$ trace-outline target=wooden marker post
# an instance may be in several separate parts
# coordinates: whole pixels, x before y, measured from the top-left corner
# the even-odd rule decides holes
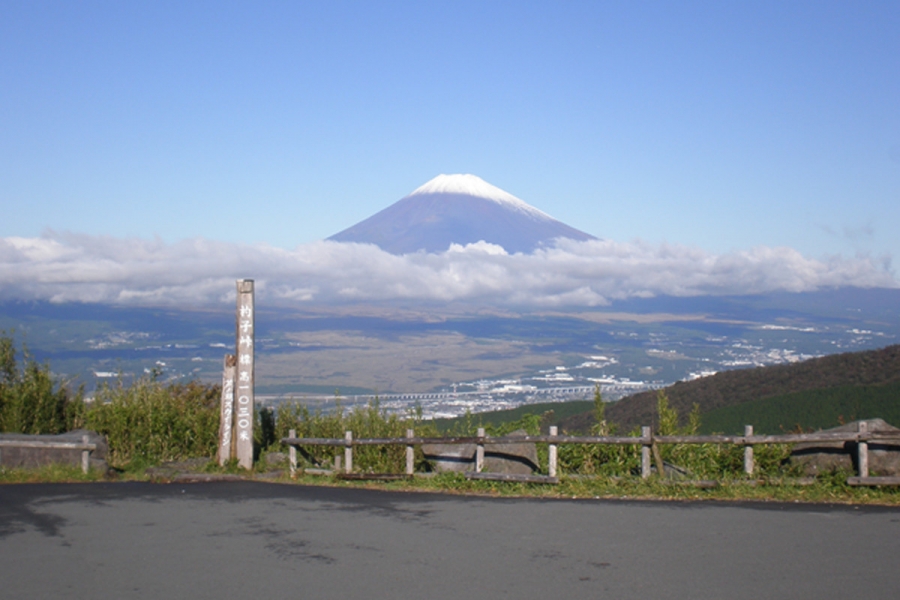
[[[237,315],[236,338],[237,364],[236,392],[237,398],[235,419],[236,457],[240,466],[249,470],[253,465],[253,432],[255,400],[254,396],[254,280],[237,280]]]
[[[228,460],[234,457],[233,448],[234,408],[234,390],[236,359],[235,355],[227,354],[224,360],[220,413],[219,444],[217,454],[219,466],[224,466]]]

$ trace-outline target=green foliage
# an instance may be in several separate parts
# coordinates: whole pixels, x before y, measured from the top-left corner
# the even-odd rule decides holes
[[[609,428],[605,416],[605,403],[602,397],[600,383],[595,384],[593,401],[594,415],[594,419],[595,423],[592,427],[592,432],[595,435],[608,435]]]
[[[738,479],[743,478],[743,447],[727,444],[660,444],[660,453],[663,461],[689,471],[691,478]],[[640,456],[641,446],[637,445],[564,445],[559,448],[560,470],[565,473],[611,476],[636,475],[640,472]],[[696,404],[683,425],[678,411],[671,405],[665,391],[661,390],[657,392],[656,420],[657,426],[656,435],[696,435],[702,426],[699,408]],[[756,447],[754,451],[756,473],[763,477],[773,477],[786,475],[784,464],[790,453],[788,445],[766,445]],[[615,426],[607,424],[598,409],[597,422],[593,430],[594,435],[615,435]],[[635,430],[629,435],[638,435],[639,431]]]
[[[640,467],[640,453],[634,447],[625,445],[589,445],[585,444],[575,445],[560,445],[558,452],[560,471],[564,473],[615,476],[638,472]],[[616,433],[616,426],[607,422],[605,415],[606,406],[601,394],[600,385],[595,385],[593,407],[594,423],[591,427],[591,434],[598,436],[610,436]]]
[[[740,478],[744,476],[744,447],[731,444],[666,444],[659,446],[663,461],[687,470],[694,477],[705,479]],[[679,427],[680,418],[677,411],[670,406],[668,396],[664,390],[658,390],[657,395],[657,411],[659,422],[657,433],[661,435],[697,435],[700,429],[700,406],[696,404],[688,417],[686,425]],[[759,475],[781,475],[783,469],[782,465],[791,452],[787,445],[764,445],[754,449],[755,472]]]
[[[41,364],[34,360],[23,344],[23,366],[19,368],[13,336],[4,331],[0,331],[0,431],[4,431],[28,434],[55,434],[64,432],[82,425],[84,413],[83,388],[73,393],[66,384],[53,377],[48,364]]]
[[[845,386],[779,395],[714,410],[704,414],[704,424],[701,431],[734,433],[742,432],[744,424],[752,424],[758,434],[779,434],[787,431],[824,429],[861,419],[880,418],[896,426],[900,426],[900,381],[878,385]]]
[[[730,444],[669,444],[661,446],[660,452],[664,461],[685,469],[695,477],[717,479],[743,477],[743,447]],[[660,390],[657,395],[658,435],[697,435],[701,426],[699,405],[695,404],[688,418],[686,425],[679,427],[679,416],[676,410],[670,406],[668,396],[664,390]],[[788,445],[766,445],[755,447],[754,452],[755,471],[757,475],[768,476],[783,475],[783,464],[791,452]]]
[[[352,431],[354,438],[396,438],[405,437],[407,429],[413,429],[417,435],[437,435],[432,425],[423,423],[413,413],[405,418],[382,409],[377,398],[367,405],[346,410],[339,406],[333,413],[311,412],[306,406],[299,403],[287,402],[280,404],[275,414],[273,446],[282,438],[287,437],[290,429],[296,429],[296,437],[342,439],[345,431]],[[402,473],[405,467],[405,446],[356,446],[353,453],[354,470],[366,472],[389,473]],[[343,447],[309,446],[301,448],[300,457],[309,464],[321,466],[332,466],[335,454],[343,454]],[[422,460],[421,451],[417,449],[418,461]]]
[[[98,389],[93,406],[87,411],[86,422],[88,427],[106,436],[109,442],[111,462],[115,464],[134,462],[149,464],[192,457],[212,457],[216,451],[219,421],[219,386],[196,382],[163,384],[152,377],[143,377],[127,387],[120,381],[114,386],[105,385]]]
[[[254,445],[257,452],[267,449],[274,445],[277,439],[276,424],[276,418],[275,411],[271,408],[263,407],[256,411],[255,418],[254,437],[255,435]]]

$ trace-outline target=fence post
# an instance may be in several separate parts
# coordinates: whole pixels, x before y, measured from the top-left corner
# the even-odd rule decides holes
[[[406,475],[412,476],[414,471],[414,446],[409,442],[406,447]],[[406,429],[406,434],[407,440],[414,437],[414,429]]]
[[[557,477],[558,455],[558,450],[556,442],[549,445],[549,453],[548,451],[549,458],[548,473],[550,477]],[[558,426],[550,426],[549,433],[552,437],[558,435]]]
[[[82,464],[82,469],[83,473],[87,474],[89,470],[90,462],[90,450],[86,449],[83,449],[81,454]],[[89,443],[89,435],[82,435],[82,441],[85,445]]]
[[[296,473],[297,467],[297,450],[295,445],[291,444],[289,447],[289,454],[290,474],[291,478],[294,478]],[[289,429],[289,438],[296,438],[296,429]]]
[[[352,431],[346,431],[345,434],[344,465],[344,469],[345,473],[351,473],[353,468],[352,445]]]
[[[642,426],[641,431],[642,444],[641,453],[641,478],[646,479],[650,478],[651,468],[651,446],[652,442],[651,433],[651,428],[648,426]]]
[[[858,461],[859,477],[869,477],[868,456],[868,442],[862,439],[858,439]],[[858,424],[858,434],[864,434],[867,432],[867,422],[861,420]]]
[[[478,473],[482,472],[484,464],[484,444],[482,439],[479,439],[478,444],[476,450],[476,472]],[[477,438],[484,438],[485,434],[485,428],[477,428]]]
[[[746,442],[744,449],[744,470],[746,475],[752,476],[754,471],[754,450],[752,445]],[[753,436],[753,425],[745,425],[744,432],[745,438]]]

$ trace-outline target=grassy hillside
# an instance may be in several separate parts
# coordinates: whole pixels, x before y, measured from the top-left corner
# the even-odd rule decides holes
[[[679,382],[665,389],[671,404],[683,417],[689,414],[694,404],[698,404],[702,414],[763,399],[817,390],[879,385],[900,382],[900,344],[878,350],[832,355],[792,364],[722,372],[715,375],[688,382]],[[645,392],[625,398],[607,406],[606,418],[619,426],[620,431],[626,431],[641,425],[654,425],[656,420],[656,392]],[[593,413],[588,412],[563,420],[560,425],[570,431],[587,431],[593,423]]]
[[[846,422],[870,418],[881,418],[893,425],[900,425],[900,382],[878,385],[846,386],[786,394],[748,402],[734,406],[720,408],[704,414],[702,418],[701,433],[741,433],[745,424],[752,424],[756,433],[777,434],[800,428],[804,430],[830,428]]]

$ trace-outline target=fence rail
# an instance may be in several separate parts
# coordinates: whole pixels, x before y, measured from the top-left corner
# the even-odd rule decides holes
[[[289,446],[291,476],[297,472],[297,448],[304,446],[344,447],[343,468],[339,456],[335,460],[335,471],[342,471],[344,476],[353,475],[353,448],[357,446],[406,446],[405,476],[414,476],[414,447],[426,444],[458,445],[465,444],[476,444],[475,475],[479,478],[491,478],[491,474],[482,474],[485,446],[508,444],[537,443],[548,444],[548,476],[525,476],[522,480],[558,483],[558,446],[565,444],[641,445],[641,478],[648,479],[652,471],[651,462],[655,462],[658,474],[665,471],[658,446],[665,444],[730,444],[744,447],[744,473],[751,477],[755,470],[753,448],[757,445],[780,444],[853,442],[857,444],[857,477],[850,477],[847,482],[853,485],[900,485],[900,477],[869,477],[868,446],[870,442],[889,442],[900,446],[900,437],[896,433],[868,431],[866,422],[860,422],[856,432],[824,432],[774,435],[754,435],[752,425],[745,426],[744,435],[654,435],[649,427],[642,427],[640,436],[586,436],[558,435],[557,427],[551,427],[548,435],[503,436],[493,437],[485,435],[484,429],[478,429],[477,436],[459,437],[417,437],[410,428],[402,438],[354,438],[352,432],[346,431],[344,438],[297,438],[295,429],[280,441]],[[384,474],[385,477],[395,477],[400,474]]]
[[[97,449],[97,445],[89,442],[89,436],[84,435],[81,442],[70,442],[47,440],[0,440],[0,452],[4,448],[25,448],[48,449],[68,449],[81,450],[81,467],[83,472],[88,473],[90,466],[90,454]]]

